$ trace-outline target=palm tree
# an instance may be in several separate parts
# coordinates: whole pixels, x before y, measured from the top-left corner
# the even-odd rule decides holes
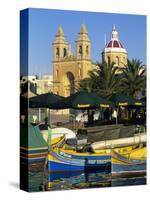
[[[117,92],[119,87],[118,88],[119,84],[120,81],[118,73],[117,75],[118,67],[115,66],[115,63],[109,63],[107,64],[106,62],[102,64],[98,63],[97,66],[97,68],[92,71],[89,72],[89,78],[84,79],[80,81],[79,86],[79,90],[84,90],[97,93],[99,95],[107,97],[111,96],[112,94]]]
[[[126,67],[122,69],[121,80],[122,78],[120,85],[121,92],[136,97],[139,92],[144,92],[146,89],[146,70],[144,66],[141,61],[136,59],[135,59],[130,60],[132,61],[128,60]]]
[[[93,87],[92,89],[93,84],[93,80],[90,78],[84,78],[86,79],[82,79],[79,83],[79,87],[78,90],[80,91],[93,92]]]

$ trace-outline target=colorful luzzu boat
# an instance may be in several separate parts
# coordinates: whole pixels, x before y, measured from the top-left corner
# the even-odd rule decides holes
[[[57,148],[55,149],[50,151],[48,155],[48,171],[51,172],[80,172],[78,171],[83,172],[103,172],[110,173],[111,171],[111,155],[110,153],[106,154],[86,153],[79,153],[75,151],[71,150],[65,150]]]
[[[75,171],[88,172],[106,172],[114,174],[116,173],[137,172],[145,172],[146,170],[146,147],[140,148],[133,146],[123,147],[112,149],[110,149],[96,150],[95,153],[81,153],[77,152],[74,150],[64,150],[63,148],[59,148],[56,146],[52,148],[48,155],[48,171],[51,172],[61,172],[61,173],[66,171],[71,172]]]
[[[112,166],[111,165],[112,175],[127,175],[135,173],[137,174],[138,173],[146,174],[146,147],[142,147],[144,148],[139,148],[132,151],[130,154],[122,155],[114,151],[112,151],[112,158],[111,160]]]
[[[32,162],[45,162],[46,157],[47,159],[48,151],[48,146],[47,142],[43,139],[42,135],[38,126],[30,126],[29,128],[25,127],[21,127],[20,146],[20,157],[22,161],[26,161],[31,163]],[[60,138],[62,137],[58,137],[53,139],[52,138],[51,143],[52,145],[56,145],[59,140],[60,142]]]
[[[36,162],[45,161],[45,159],[48,153],[48,148],[42,147],[44,148],[29,148],[21,147],[20,152],[21,150],[20,155],[21,159],[25,161],[26,160],[29,162]]]
[[[48,171],[51,172],[63,172],[67,171],[70,172],[74,171],[89,172],[110,172],[111,174],[112,156],[112,149],[109,149],[95,150],[95,153],[81,153],[77,152],[74,150],[66,150],[62,148],[58,148],[57,146],[53,146],[53,147],[49,153],[48,156]],[[124,154],[131,153],[133,147],[131,146],[127,147],[123,147],[114,149],[118,152],[120,151],[126,153]]]
[[[42,161],[44,162],[46,157],[48,153],[48,146],[44,139],[43,139],[38,126],[34,126],[30,125],[29,127],[27,126],[25,126],[21,127],[20,134],[20,155],[21,161],[34,162],[38,162]]]

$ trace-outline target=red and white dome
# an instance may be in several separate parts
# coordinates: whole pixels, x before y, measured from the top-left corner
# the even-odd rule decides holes
[[[123,46],[119,40],[118,35],[118,33],[114,25],[112,31],[111,36],[111,40],[106,44],[103,52],[122,52],[127,53],[125,48]]]

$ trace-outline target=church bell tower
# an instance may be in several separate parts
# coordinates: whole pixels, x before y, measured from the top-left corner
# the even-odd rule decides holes
[[[80,72],[81,76],[81,79],[88,77],[88,73],[91,68],[91,43],[89,38],[88,33],[86,29],[85,24],[82,24],[80,29],[80,33],[79,31],[78,36],[76,42],[76,56]]]

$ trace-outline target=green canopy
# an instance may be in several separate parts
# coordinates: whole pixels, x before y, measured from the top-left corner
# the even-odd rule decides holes
[[[21,147],[30,148],[35,148],[48,147],[48,145],[43,138],[41,134],[38,126],[32,126],[28,127],[21,127],[20,130],[20,145]]]
[[[78,92],[74,94],[73,94],[70,96],[63,99],[59,101],[54,104],[53,104],[52,108],[55,109],[65,109],[69,108],[78,109],[90,109],[104,107],[104,108],[108,108],[114,105],[113,104],[113,103],[105,99],[100,97],[97,95],[93,93],[83,92]]]
[[[140,99],[146,106],[147,97],[146,99],[146,96]]]
[[[63,98],[63,97],[60,96],[53,93],[48,92],[50,93],[46,93],[39,95],[38,95],[34,97],[30,98],[29,107],[32,108],[49,108],[51,107],[51,103],[52,104]]]
[[[122,94],[113,94],[110,98],[109,100],[113,102],[114,102],[117,107],[120,106],[143,106],[144,104],[144,102],[140,100],[138,100],[130,96]]]

